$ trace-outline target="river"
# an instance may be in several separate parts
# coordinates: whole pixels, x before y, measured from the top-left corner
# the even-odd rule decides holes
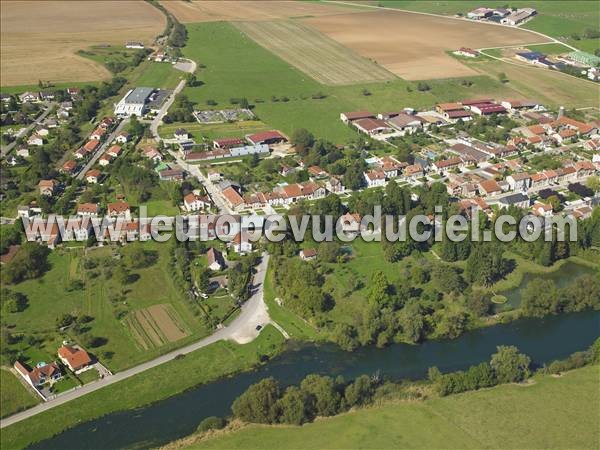
[[[290,344],[283,353],[255,370],[203,385],[146,407],[111,414],[76,426],[50,439],[41,442],[31,447],[37,449],[72,449],[145,448],[161,445],[193,433],[200,421],[207,416],[228,416],[233,400],[251,384],[271,375],[284,385],[296,384],[308,373],[340,375],[350,379],[362,374],[372,374],[376,372],[392,379],[411,378],[423,378],[430,366],[436,365],[444,372],[462,369],[483,361],[487,361],[498,345],[515,345],[538,365],[565,357],[574,352],[588,348],[600,334],[600,310],[551,317],[541,320],[522,320],[469,332],[454,340],[429,341],[419,345],[396,344],[382,349],[370,347],[348,353],[331,344]],[[183,372],[172,376],[186,376]]]

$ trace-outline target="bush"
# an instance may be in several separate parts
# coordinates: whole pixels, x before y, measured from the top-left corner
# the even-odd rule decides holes
[[[201,421],[197,428],[197,432],[206,432],[212,430],[218,430],[223,428],[226,426],[226,422],[223,418],[215,416],[210,416]]]

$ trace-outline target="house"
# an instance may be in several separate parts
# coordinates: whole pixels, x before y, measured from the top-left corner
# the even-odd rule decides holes
[[[385,173],[381,170],[374,170],[367,172],[363,175],[368,187],[382,187],[386,185],[386,180]]]
[[[406,178],[417,180],[416,179],[423,177],[424,173],[423,168],[420,164],[414,164],[408,166],[404,168],[403,172],[403,176]]]
[[[53,383],[62,377],[62,374],[57,364],[53,362],[48,364],[40,363],[32,370],[30,370],[20,362],[16,361],[13,367],[29,385],[36,389],[46,383]]]
[[[23,92],[25,93],[19,95],[18,97],[20,102],[23,103],[35,102],[39,101],[39,95],[38,93],[30,92]]]
[[[100,142],[97,140],[89,140],[83,147],[83,149],[87,154],[95,152],[100,146]]]
[[[55,189],[58,185],[57,181],[53,179],[49,179],[51,180],[40,180],[38,184],[39,193],[42,195],[47,196],[52,196],[54,193]]]
[[[99,205],[94,203],[83,203],[78,205],[77,210],[77,215],[81,217],[97,217],[99,212]]]
[[[209,202],[207,202],[205,197],[202,197],[193,192],[189,193],[185,196],[183,201],[185,209],[189,212],[196,211],[203,209],[207,206],[209,206]]]
[[[96,184],[99,180],[101,175],[100,171],[96,169],[92,169],[87,172],[85,176],[88,183]]]
[[[41,146],[44,144],[43,139],[41,136],[35,133],[28,138],[27,143],[28,145],[33,146]]]
[[[68,174],[72,174],[75,170],[77,168],[77,164],[75,161],[71,160],[67,160],[61,167],[61,172]]]
[[[99,158],[98,163],[101,166],[106,166],[110,164],[113,158],[112,156],[106,153]]]
[[[185,140],[189,139],[189,133],[183,128],[178,128],[174,133],[174,138],[178,140]]]
[[[222,194],[226,201],[229,206],[234,210],[239,208],[244,205],[244,200],[240,194],[232,187],[230,186],[222,190]]]
[[[453,52],[453,54],[460,56],[474,58],[479,56],[480,54],[479,52],[470,48],[462,47],[460,49]]]
[[[106,130],[103,128],[102,127],[98,127],[91,133],[89,137],[90,139],[99,141],[103,139],[106,133]]]
[[[482,194],[487,196],[496,195],[502,193],[502,189],[499,185],[495,180],[491,179],[492,180],[484,180],[479,183],[479,189]]]
[[[395,178],[399,175],[402,168],[408,165],[405,163],[401,163],[392,157],[390,156],[385,156],[379,159],[379,167],[384,173],[387,179]]]
[[[498,200],[498,204],[501,209],[507,208],[510,206],[515,206],[519,208],[523,208],[524,209],[529,207],[530,200],[528,196],[522,193],[515,193],[503,197]]]
[[[531,186],[531,177],[528,173],[522,172],[524,173],[514,173],[508,176],[505,180],[508,182],[509,186],[512,191],[519,191],[525,193]]]
[[[156,148],[152,147],[147,147],[142,150],[142,152],[143,156],[151,160],[155,163],[159,163],[162,161],[163,157],[162,155]]]
[[[17,207],[17,217],[22,218],[27,218],[29,219],[34,217],[40,215],[42,211],[39,207],[35,206],[35,202],[33,202],[29,205],[21,205]]]
[[[324,178],[328,176],[328,173],[320,167],[318,166],[310,166],[307,170],[311,178],[319,179],[320,178]]]
[[[209,181],[213,182],[217,182],[221,180],[222,179],[222,175],[218,170],[212,169],[208,169],[207,172],[207,176]]]
[[[185,173],[179,166],[174,165],[170,168],[161,171],[158,173],[160,181],[181,181],[184,179]]]
[[[220,251],[212,247],[207,251],[207,258],[208,268],[213,271],[218,271],[224,269],[226,265],[223,255]]]
[[[251,242],[250,242],[242,236],[242,233],[237,233],[231,242],[231,246],[236,253],[242,254],[246,253],[251,252],[253,247]]]
[[[241,138],[222,138],[220,139],[216,139],[212,141],[213,148],[218,149],[227,149],[235,147],[244,146],[246,143],[245,139]]]
[[[35,132],[38,136],[42,136],[43,137],[48,136],[49,132],[49,129],[45,127],[40,125],[35,128]]]
[[[150,98],[154,91],[154,88],[144,87],[138,87],[128,91],[125,95],[116,105],[114,111],[114,115],[121,117],[128,117],[135,115],[138,117],[142,117],[145,113]]]
[[[130,140],[131,136],[130,133],[123,131],[124,132],[120,132],[115,139],[116,142],[121,144],[125,144],[126,143]]]
[[[460,167],[465,166],[463,160],[459,157],[454,157],[452,158],[436,161],[432,165],[433,169],[437,171],[438,173],[443,174],[447,174],[451,170],[455,169],[459,169]]]
[[[532,212],[536,215],[542,217],[549,218],[547,217],[552,217],[553,213],[553,207],[549,204],[537,201],[533,204],[532,208]]]
[[[583,144],[584,149],[593,152],[599,152],[600,150],[600,138],[595,138],[587,141]]]
[[[299,255],[300,257],[303,261],[307,261],[316,259],[317,255],[317,249],[313,248],[307,248],[309,249],[304,249],[300,251]]]
[[[81,371],[91,365],[92,360],[88,353],[84,350],[78,347],[68,345],[64,345],[58,349],[58,355],[60,360],[72,371],[76,373]]]
[[[436,111],[444,117],[448,122],[454,123],[459,120],[468,121],[472,119],[472,113],[468,111],[459,103],[443,103],[436,105]]]
[[[66,91],[69,96],[73,98],[73,97],[77,97],[80,93],[80,88],[67,88]]]
[[[351,112],[341,113],[340,115],[340,119],[346,124],[347,124],[353,121],[363,119],[369,118],[374,119],[375,117],[376,116],[368,111],[358,111],[356,112]]]
[[[345,192],[345,187],[339,177],[332,176],[327,180],[325,184],[325,188],[328,192],[336,194],[339,194]]]
[[[255,145],[264,144],[268,145],[277,144],[283,143],[288,141],[286,137],[277,130],[272,130],[270,131],[261,132],[247,136],[246,138],[251,144]]]
[[[596,168],[593,162],[587,161],[577,161],[574,165],[577,174],[577,178],[587,177],[595,173]]]
[[[503,100],[500,104],[508,110],[532,109],[538,109],[542,106],[540,104],[532,100]]]
[[[130,221],[131,210],[130,212],[130,207],[128,203],[123,201],[119,201],[114,203],[109,203],[107,207],[107,213],[108,217],[123,217]]]
[[[575,120],[565,116],[562,116],[555,121],[551,123],[552,128],[556,130],[556,129],[565,128],[575,131],[581,135],[588,135],[594,133],[598,128],[592,125]]]
[[[395,130],[384,121],[379,119],[367,118],[354,120],[352,123],[359,131],[371,136],[382,134],[391,133]]]
[[[346,213],[340,217],[339,221],[341,225],[343,232],[348,233],[358,233],[361,228],[360,224],[361,220],[361,216],[355,212],[354,214]]]
[[[494,10],[486,7],[480,7],[467,13],[467,18],[474,20],[481,20],[486,18],[492,16]]]
[[[122,147],[118,145],[112,145],[105,153],[115,158],[118,157],[122,150]]]
[[[523,8],[513,12],[507,16],[501,19],[501,24],[514,26],[518,25],[535,15],[538,12],[532,8]]]
[[[30,155],[29,149],[26,147],[19,147],[16,151],[16,155],[23,158],[28,158]]]

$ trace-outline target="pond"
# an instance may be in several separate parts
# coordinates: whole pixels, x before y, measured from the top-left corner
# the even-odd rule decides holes
[[[494,311],[499,312],[517,308],[521,302],[521,295],[524,288],[534,279],[540,278],[546,280],[551,280],[555,283],[557,287],[561,288],[566,286],[572,282],[578,277],[583,275],[598,274],[597,269],[570,261],[568,261],[560,266],[558,269],[547,273],[534,273],[526,272],[519,286],[499,293],[507,298],[507,302],[503,304],[494,305]]]
[[[158,446],[193,433],[200,421],[209,416],[228,416],[232,402],[250,385],[268,376],[275,377],[282,385],[297,384],[310,372],[334,376],[341,375],[350,379],[362,374],[380,374],[391,379],[416,379],[425,377],[428,368],[435,365],[444,372],[458,370],[488,360],[498,345],[515,345],[538,365],[565,357],[574,352],[588,348],[600,332],[600,311],[588,311],[580,313],[550,317],[542,320],[523,320],[469,332],[454,340],[429,341],[419,345],[398,344],[380,349],[369,347],[349,353],[332,344],[290,344],[282,354],[257,369],[203,385],[143,408],[113,413],[92,421],[80,424],[32,447],[36,449],[73,449],[144,448]]]

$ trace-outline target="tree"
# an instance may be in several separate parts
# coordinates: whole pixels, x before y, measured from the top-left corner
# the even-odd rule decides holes
[[[466,298],[466,305],[469,310],[474,314],[479,317],[487,315],[490,312],[492,304],[490,294],[484,291],[477,290],[473,290]]]
[[[339,410],[341,402],[341,397],[335,385],[334,380],[330,377],[311,374],[306,377],[301,383],[301,389],[311,397],[311,412],[316,416],[331,416],[336,414]]]
[[[28,304],[27,298],[24,294],[17,292],[12,291],[5,288],[0,289],[0,299],[2,310],[6,313],[16,313],[21,312],[27,308]]]
[[[306,392],[295,386],[289,386],[286,390],[283,396],[278,401],[276,407],[279,413],[279,422],[284,423],[298,425],[312,420],[310,408],[310,396]]]
[[[595,192],[600,192],[600,177],[596,176],[591,176],[587,179],[586,184],[586,186]]]
[[[509,265],[508,261],[503,258],[503,250],[501,246],[495,243],[484,242],[476,245],[472,248],[471,253],[467,261],[467,265],[466,272],[469,279],[484,286],[489,286],[500,279],[508,271]]]
[[[291,138],[291,142],[295,147],[297,152],[302,155],[305,155],[307,150],[315,144],[315,139],[313,135],[307,130],[303,128],[300,128],[293,131]]]
[[[270,377],[264,379],[257,383],[252,385],[241,395],[235,400],[232,406],[232,411],[235,417],[247,422],[258,423],[273,423],[277,421],[277,411],[275,406],[280,396],[280,389],[279,384],[274,378]]]
[[[124,260],[128,267],[135,269],[145,268],[153,265],[157,261],[158,257],[158,253],[155,251],[147,250],[137,245],[131,245],[123,250]]]
[[[506,74],[507,73],[502,72],[500,73],[498,73],[498,80],[502,83],[507,83],[509,80]]]
[[[20,249],[14,257],[11,262],[4,266],[2,273],[4,281],[8,283],[18,283],[24,280],[38,278],[49,268],[47,258],[50,252],[48,248],[33,242],[26,242]]]
[[[197,286],[200,291],[204,293],[207,292],[210,286],[210,269],[206,268],[202,268],[199,273],[198,276],[197,282]]]
[[[558,291],[555,284],[552,280],[546,280],[542,278],[533,278],[522,291],[521,296],[521,307],[525,315],[532,317],[543,317],[549,314],[554,314],[558,312],[559,304],[559,298]]]
[[[323,242],[319,244],[318,251],[318,257],[319,261],[327,263],[332,263],[336,262],[338,258],[341,254],[341,244],[335,240],[331,242]]]
[[[528,378],[530,374],[529,367],[531,360],[527,355],[520,353],[517,347],[513,346],[498,346],[496,353],[492,355],[490,364],[499,383],[520,382]]]
[[[421,312],[419,304],[416,302],[406,306],[400,311],[399,320],[403,337],[410,342],[415,343],[419,342],[423,337],[425,330],[425,319]]]
[[[383,306],[389,304],[391,300],[390,295],[389,289],[390,289],[389,283],[385,275],[382,271],[378,271],[373,274],[371,281],[371,287],[369,295],[369,301],[371,305],[376,306]]]
[[[369,376],[363,375],[355,379],[354,382],[346,387],[344,392],[344,396],[346,400],[346,404],[350,407],[364,405],[370,402],[374,393],[374,386]]]

